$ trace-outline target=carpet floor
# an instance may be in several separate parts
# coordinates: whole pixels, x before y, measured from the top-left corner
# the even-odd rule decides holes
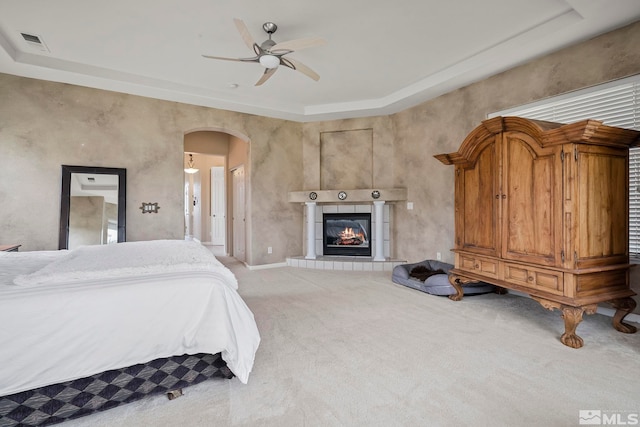
[[[475,426],[578,426],[580,411],[600,411],[604,416],[632,417],[640,412],[640,334],[621,334],[611,327],[611,318],[600,314],[586,316],[576,331],[586,342],[582,349],[570,349],[558,340],[565,327],[559,312],[544,310],[537,302],[520,296],[489,294],[465,297],[460,303],[393,284],[389,272],[351,272],[285,268],[250,271],[232,258],[219,257],[238,277],[242,297],[254,313],[262,339],[248,385],[233,380],[210,380],[184,390],[185,395],[171,402],[161,395],[66,423],[64,427],[81,426],[103,427],[122,426]]]

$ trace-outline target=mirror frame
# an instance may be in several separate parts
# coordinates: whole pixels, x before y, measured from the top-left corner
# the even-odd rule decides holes
[[[72,173],[102,174],[117,175],[118,179],[118,242],[126,242],[126,169],[118,168],[95,167],[62,165],[62,179],[61,202],[60,224],[59,231],[59,249],[68,249],[69,241],[70,194]]]

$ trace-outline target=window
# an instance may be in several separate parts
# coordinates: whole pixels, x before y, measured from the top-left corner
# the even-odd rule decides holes
[[[640,131],[640,74],[631,77],[586,89],[542,100],[537,102],[490,114],[489,118],[499,116],[518,116],[533,119],[564,123],[570,123],[586,119],[595,119],[603,121],[607,125],[636,130]],[[640,147],[630,148],[629,195],[629,254],[635,258],[640,258]]]

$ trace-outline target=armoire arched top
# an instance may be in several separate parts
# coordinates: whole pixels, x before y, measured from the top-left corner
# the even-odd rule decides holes
[[[457,152],[433,156],[443,163],[449,165],[471,162],[475,162],[478,154],[491,143],[496,135],[506,132],[521,132],[531,137],[542,147],[572,143],[586,143],[592,145],[615,147],[630,147],[640,145],[640,132],[608,126],[601,121],[591,119],[569,124],[565,124],[535,120],[518,117],[504,117],[501,116],[485,120],[477,127],[469,133],[460,146]]]

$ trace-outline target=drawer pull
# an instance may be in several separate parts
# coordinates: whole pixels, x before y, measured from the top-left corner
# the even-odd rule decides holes
[[[531,282],[535,279],[531,276],[528,276],[527,280]]]

